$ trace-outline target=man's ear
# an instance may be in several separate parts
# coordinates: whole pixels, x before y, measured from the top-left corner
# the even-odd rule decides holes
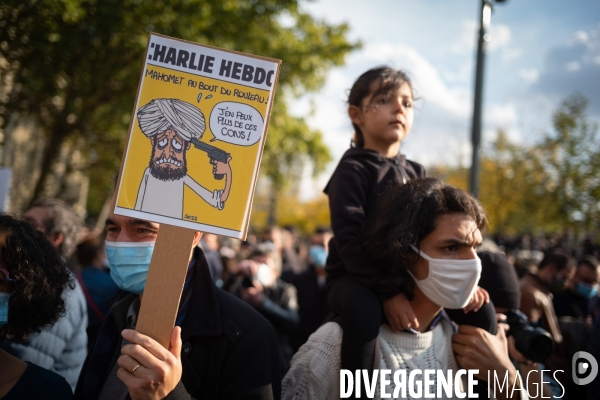
[[[186,147],[186,151],[190,149],[191,145],[191,141],[188,141]]]
[[[64,240],[64,237],[62,233],[55,233],[50,239],[50,240],[56,249],[57,248],[61,245]]]
[[[199,243],[203,234],[203,232],[196,231],[194,235],[193,242],[193,248],[195,248]]]
[[[352,122],[355,124],[360,126],[362,122],[362,118],[361,120],[362,114],[360,108],[356,106],[352,105],[351,104],[348,108],[348,115]]]

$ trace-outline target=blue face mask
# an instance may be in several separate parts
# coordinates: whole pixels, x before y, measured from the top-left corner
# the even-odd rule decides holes
[[[143,293],[151,260],[154,247],[154,242],[114,242],[106,241],[106,252],[110,270],[110,275],[120,289],[137,294]]]
[[[325,268],[327,257],[328,253],[324,247],[317,245],[312,245],[309,250],[308,256],[311,262],[317,267]]]
[[[2,292],[0,292],[0,326],[6,325],[8,322],[8,299],[9,301],[10,294]]]
[[[576,293],[583,297],[590,299],[591,298],[595,296],[598,292],[598,285],[591,285],[581,282],[579,282],[576,288]]]

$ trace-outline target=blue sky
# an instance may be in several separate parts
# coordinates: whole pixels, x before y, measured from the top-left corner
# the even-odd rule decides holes
[[[315,182],[305,178],[302,186],[303,198],[310,197],[321,190],[347,146],[353,131],[346,113],[345,96],[354,81],[361,73],[374,66],[386,64],[409,71],[418,98],[415,124],[409,136],[403,143],[402,150],[408,157],[424,164],[470,162],[470,135],[475,56],[480,0],[474,0],[344,0],[322,0],[302,3],[302,8],[317,17],[333,23],[347,22],[351,26],[350,37],[363,41],[363,48],[349,56],[345,66],[331,70],[322,91],[294,102],[298,115],[308,115],[313,103],[313,113],[307,118],[310,125],[321,130],[334,158],[328,170]],[[511,0],[495,5],[491,23],[491,41],[486,60],[484,95],[484,141],[490,143],[499,128],[505,129],[513,140],[526,143],[534,141],[551,128],[551,114],[564,98],[578,90],[592,100],[587,115],[600,122],[600,0]]]

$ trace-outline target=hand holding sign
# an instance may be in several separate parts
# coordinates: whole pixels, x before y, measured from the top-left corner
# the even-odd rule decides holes
[[[117,361],[120,368],[117,372],[117,375],[127,387],[132,400],[143,399],[162,399],[171,393],[180,381],[182,373],[181,352],[182,343],[181,338],[181,327],[174,327],[168,349],[163,347],[153,339],[136,331],[127,329],[122,331],[122,337],[132,343],[124,345],[121,351],[122,354]]]

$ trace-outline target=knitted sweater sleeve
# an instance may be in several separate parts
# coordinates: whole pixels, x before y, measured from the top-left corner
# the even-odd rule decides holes
[[[342,331],[338,323],[330,322],[319,328],[299,350],[293,358],[291,367],[284,378],[282,384],[282,400],[316,400],[340,398],[339,372],[341,364],[340,354],[342,335]]]

